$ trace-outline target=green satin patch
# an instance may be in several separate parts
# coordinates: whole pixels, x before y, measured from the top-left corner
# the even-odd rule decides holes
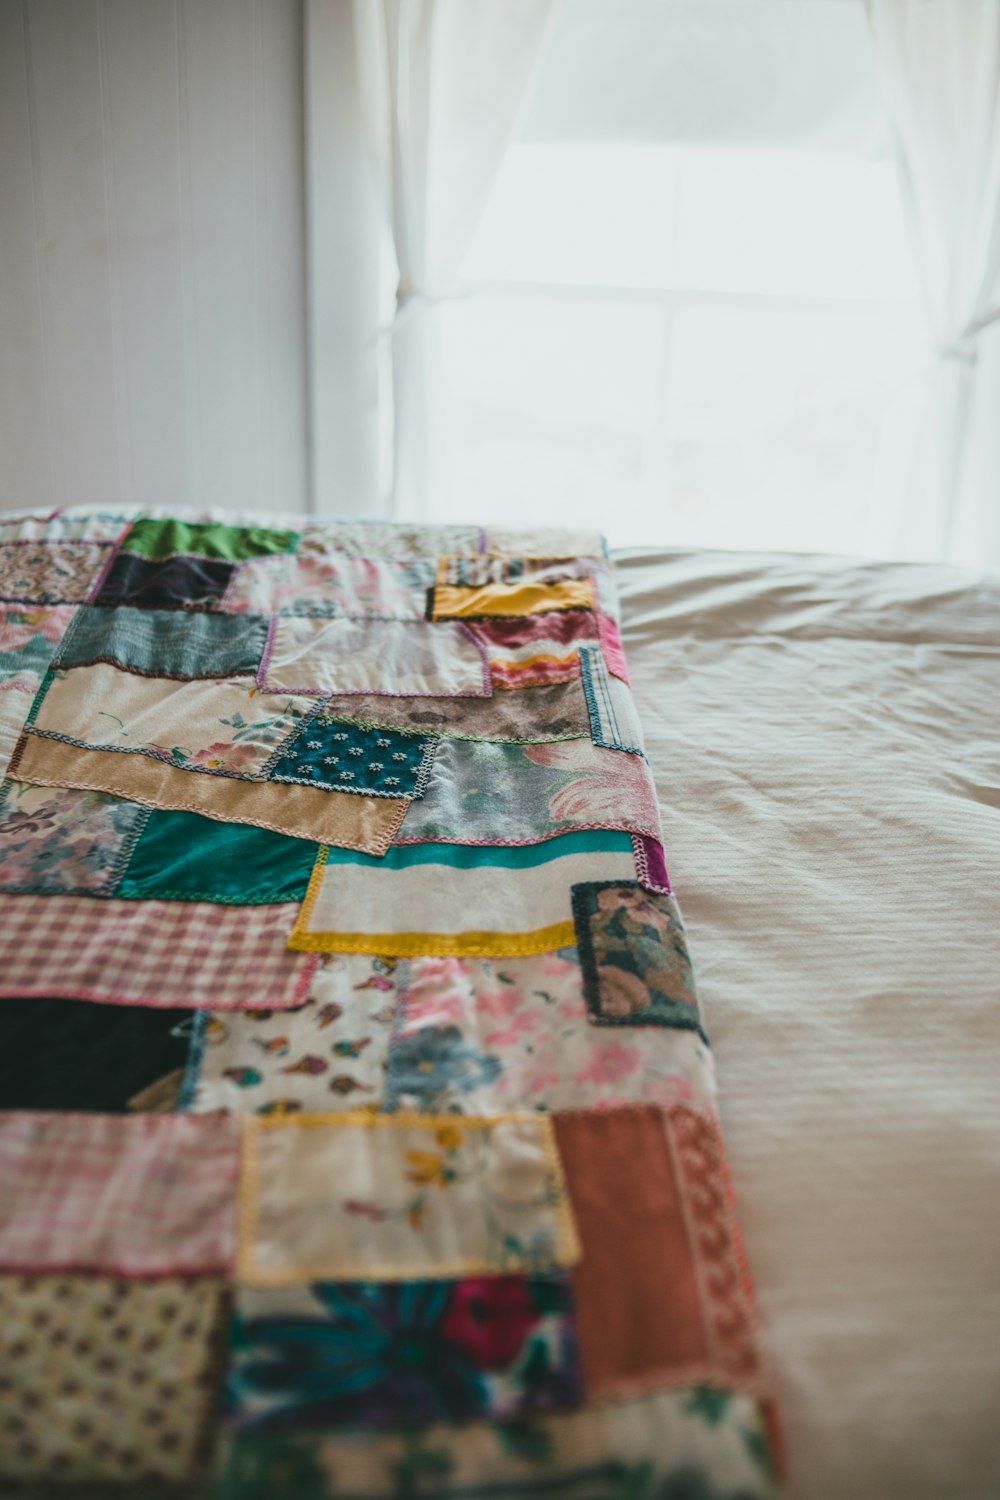
[[[240,527],[222,524],[197,524],[174,520],[143,519],[136,522],[122,542],[120,550],[152,559],[161,559],[177,554],[192,554],[207,558],[241,561],[261,556],[294,552],[298,538],[298,532],[276,530],[260,527]]]
[[[118,898],[217,902],[232,905],[251,905],[302,901],[320,846],[302,839],[293,838],[251,825],[222,823],[194,813],[153,809],[114,896]]]

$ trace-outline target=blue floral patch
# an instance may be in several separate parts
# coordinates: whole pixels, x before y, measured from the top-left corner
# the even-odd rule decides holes
[[[412,1108],[433,1112],[445,1108],[451,1093],[473,1091],[494,1082],[502,1072],[501,1060],[482,1052],[467,1042],[460,1029],[454,1025],[432,1025],[406,1036],[395,1038],[390,1049],[387,1068],[385,1109]]]
[[[400,733],[389,729],[368,727],[318,716],[311,719],[274,760],[268,773],[268,780],[296,783],[368,796],[411,798],[422,796],[436,741],[430,738]]]

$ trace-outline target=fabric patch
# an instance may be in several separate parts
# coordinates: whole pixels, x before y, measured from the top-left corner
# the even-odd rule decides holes
[[[390,1035],[396,1014],[396,961],[357,955],[323,955],[305,1005],[290,1011],[259,1010],[206,1015],[202,1049],[191,1079],[191,1110],[201,1112],[222,1109],[240,1113],[284,1114],[349,1110],[380,1100]]]
[[[513,1422],[438,1423],[421,1433],[368,1431],[363,1441],[348,1441],[343,1433],[230,1434],[224,1444],[222,1472],[210,1500],[277,1500],[293,1482],[295,1500],[382,1500],[389,1496],[419,1496],[421,1500],[571,1500],[780,1500],[769,1451],[773,1430],[768,1404],[750,1395],[704,1387],[689,1387]]]
[[[121,875],[148,812],[144,808],[98,792],[43,788],[7,781],[0,796],[0,891],[12,892],[110,894]]]
[[[283,1009],[305,1001],[316,961],[288,950],[285,942],[298,910],[293,904],[256,907],[252,922],[237,908],[181,902],[141,902],[58,895],[0,895],[0,999],[40,997],[171,1008],[248,1009],[263,1005]]]
[[[532,583],[491,584],[478,588],[461,588],[436,584],[433,596],[432,619],[437,620],[467,617],[516,617],[576,608],[591,610],[597,605],[593,581],[588,578],[565,580],[553,583]]]
[[[555,560],[480,555],[475,557],[445,556],[438,559],[435,581],[437,585],[461,588],[479,588],[493,584],[549,586],[569,580],[589,579],[597,569],[595,563],[589,559],[570,558]]]
[[[659,1385],[708,1383],[754,1390],[761,1379],[752,1296],[736,1227],[720,1138],[713,1118],[680,1106],[667,1112],[641,1105],[615,1110],[556,1114],[553,1122],[582,1243],[582,1258],[574,1273],[580,1353],[589,1399],[623,1399]]]
[[[240,1121],[227,1116],[117,1115],[14,1112],[0,1114],[0,1271],[108,1271],[130,1276],[179,1275],[228,1271],[233,1263],[236,1233],[236,1191],[240,1160]]]
[[[467,628],[486,652],[494,688],[520,688],[567,680],[580,675],[579,648],[581,641],[598,641],[598,619],[593,612],[582,610],[570,610],[515,619],[468,620]]]
[[[34,695],[77,609],[72,605],[43,608],[0,605],[0,691],[11,691]]]
[[[481,550],[482,533],[479,527],[456,525],[417,525],[378,521],[343,521],[309,524],[303,528],[298,549],[300,555],[336,552],[359,558],[383,558],[396,559],[437,558],[444,553],[475,554]]]
[[[144,519],[137,520],[129,529],[120,544],[120,551],[158,560],[169,558],[177,554],[189,554],[209,559],[224,559],[235,562],[275,553],[285,553],[294,549],[298,533],[290,530],[274,530],[262,527],[238,526],[215,523],[192,523],[176,519]]]
[[[565,836],[521,847],[428,843],[392,848],[381,860],[340,850],[322,851],[289,946],[304,951],[336,951],[391,955],[444,954],[488,955],[537,953],[574,941],[569,895],[581,873],[608,872],[607,879],[626,878],[635,870],[631,842],[627,834],[597,831]]]
[[[642,731],[630,690],[620,678],[609,676],[600,647],[580,645],[580,657],[583,685],[590,717],[591,736],[594,743],[605,747],[638,754],[644,754]]]
[[[224,559],[210,559],[186,555],[157,560],[119,551],[90,602],[100,606],[132,605],[152,609],[212,609],[219,606],[238,564]]]
[[[238,1280],[249,1285],[291,1284],[321,1280],[436,1280],[468,1274],[546,1271],[575,1263],[579,1252],[550,1122],[542,1115],[511,1115],[489,1119],[359,1113],[339,1115],[248,1116],[246,1120]]]
[[[558,559],[562,558],[591,557],[603,558],[607,551],[604,539],[597,531],[541,527],[526,529],[493,527],[488,530],[482,551],[507,557]],[[442,547],[442,551],[457,550]]]
[[[120,899],[204,901],[239,906],[299,902],[304,898],[319,846],[247,824],[223,823],[189,812],[140,809],[146,819],[123,875],[113,893]]]
[[[600,612],[597,617],[602,652],[608,672],[628,685],[630,678],[619,627],[615,620]]]
[[[526,688],[521,691],[496,693],[487,698],[456,698],[396,697],[385,695],[350,695],[329,698],[324,705],[324,713],[335,719],[454,738],[493,741],[537,742],[586,737],[590,733],[588,712],[580,681],[576,679]]]
[[[535,842],[578,828],[615,828],[659,834],[659,816],[654,785],[646,761],[579,740],[526,745],[442,740],[422,800],[411,804],[397,842],[412,843],[425,840],[493,844]]]
[[[41,1484],[46,1496],[67,1494],[145,1496],[206,1481],[228,1296],[223,1283],[214,1277],[131,1281],[115,1277],[47,1276],[0,1277],[0,1488],[35,1497]]]
[[[660,840],[646,835],[633,835],[633,841],[636,863],[636,873],[640,884],[647,890],[669,895],[671,888],[663,846]]]
[[[489,1115],[520,1107],[554,1110],[634,1102],[689,1103],[711,1112],[715,1109],[714,1065],[708,1048],[697,1034],[660,1027],[638,1038],[589,1024],[580,968],[572,948],[525,958],[486,960],[455,957],[414,959],[404,967],[400,988],[400,1012],[391,1043],[386,1074],[384,1108]]]
[[[79,513],[58,510],[45,515],[22,515],[0,519],[0,543],[23,542],[42,544],[73,542],[102,542],[110,544],[118,540],[130,523],[130,517],[102,511]]]
[[[458,621],[433,624],[423,620],[324,620],[292,616],[276,616],[272,622],[267,653],[258,679],[265,692],[322,695],[337,693],[415,696],[488,696],[491,689],[485,653]]]
[[[86,749],[25,733],[16,750],[16,778],[37,785],[66,786],[103,791],[151,807],[193,812],[226,823],[246,823],[314,843],[319,842],[380,854],[388,848],[410,805],[403,799],[367,798],[314,788],[237,779],[226,775],[192,774],[188,770],[145,755]]]
[[[308,722],[272,763],[267,776],[271,781],[296,783],[374,797],[409,798],[422,796],[435,746],[429,739],[379,728],[369,728],[333,719],[322,713]]]
[[[287,736],[315,710],[308,698],[266,697],[251,676],[237,681],[202,680],[181,681],[136,675],[113,665],[101,663],[52,672],[34,709],[33,728],[88,748],[147,754],[192,771],[263,778],[264,768]]]
[[[173,1076],[178,1086],[189,1048],[194,1010],[157,1011],[144,1007],[111,1006],[86,1002],[32,998],[27,1000],[5,999],[0,1005],[0,1110],[40,1110],[91,1111],[106,1114],[150,1110],[150,1089]]]
[[[225,615],[131,608],[106,608],[91,606],[80,610],[57,655],[59,668],[87,666],[103,661],[148,676],[188,679],[205,678],[221,679],[234,674],[257,674],[266,641],[268,620],[265,616],[234,617]]]
[[[701,1030],[698,1002],[679,909],[672,897],[647,891],[636,881],[589,881],[573,887],[572,900],[578,951],[584,979],[584,989],[592,1020],[599,1025],[661,1025]]]
[[[0,598],[35,605],[78,603],[86,599],[109,555],[109,543],[81,541],[37,544],[28,542],[0,542]]]
[[[322,549],[303,540],[296,555],[255,559],[237,570],[222,606],[229,613],[251,612],[363,618],[425,619],[427,591],[434,585],[435,565],[431,559],[396,560],[351,556]]]
[[[239,1431],[284,1432],[303,1430],[327,1431],[340,1427],[412,1427],[437,1422],[488,1418],[511,1419],[583,1404],[575,1356],[571,1288],[566,1272],[548,1276],[504,1276],[382,1284],[370,1282],[321,1282],[308,1287],[247,1289],[238,1294],[225,1403],[227,1424]]]

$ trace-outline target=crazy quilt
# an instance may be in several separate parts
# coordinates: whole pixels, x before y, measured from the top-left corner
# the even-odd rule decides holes
[[[656,795],[630,690],[612,565],[600,536],[584,532],[149,513],[134,517],[82,510],[0,521],[0,1494],[264,1500],[775,1500],[781,1449],[717,1117],[714,1065],[681,913],[666,870]]]

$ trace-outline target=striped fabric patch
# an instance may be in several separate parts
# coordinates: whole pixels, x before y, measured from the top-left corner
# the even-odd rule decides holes
[[[297,950],[357,952],[395,956],[432,955],[524,955],[572,945],[575,939],[571,902],[571,885],[602,871],[601,879],[634,880],[634,855],[630,835],[614,831],[590,830],[520,847],[428,843],[393,847],[382,860],[334,848],[321,852],[290,945]]]

